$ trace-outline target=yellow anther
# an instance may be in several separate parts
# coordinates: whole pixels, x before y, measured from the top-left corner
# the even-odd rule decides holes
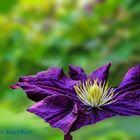
[[[89,92],[89,93],[93,99],[96,104],[98,104],[100,101],[102,95],[102,91],[100,87],[95,83],[96,84],[92,84],[94,85],[90,87]]]

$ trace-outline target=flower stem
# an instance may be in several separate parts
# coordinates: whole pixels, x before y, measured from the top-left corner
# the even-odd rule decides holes
[[[72,140],[72,136],[69,134],[68,134],[64,136],[64,140]]]

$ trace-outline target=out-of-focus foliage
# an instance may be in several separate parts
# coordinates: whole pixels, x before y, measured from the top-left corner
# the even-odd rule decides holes
[[[39,136],[44,140],[48,138],[52,140],[62,139],[62,133],[58,130],[50,128],[47,124],[43,123],[39,118],[25,112],[26,108],[32,104],[32,102],[28,100],[24,92],[20,90],[12,91],[8,86],[17,81],[19,76],[31,74],[34,74],[39,71],[45,70],[49,67],[63,67],[67,71],[68,64],[70,63],[84,67],[88,73],[99,66],[110,61],[113,64],[109,78],[109,82],[113,85],[118,85],[127,69],[136,64],[140,63],[140,20],[139,16],[140,10],[140,1],[136,0],[66,0],[0,0],[0,85],[1,89],[0,98],[0,114],[3,114],[0,119],[0,129],[12,127],[22,128],[30,128],[33,132],[32,136],[26,137],[18,137],[19,140],[26,139],[32,139],[37,140]],[[98,123],[97,125],[84,128],[74,133],[75,139],[78,140],[125,140],[140,139],[140,126],[137,124],[140,123],[140,119],[136,118],[128,119],[129,118],[119,119],[114,118],[104,122]],[[11,139],[13,138],[4,136],[1,139]],[[112,127],[108,127],[109,124],[113,125]],[[14,136],[13,139],[17,139]]]

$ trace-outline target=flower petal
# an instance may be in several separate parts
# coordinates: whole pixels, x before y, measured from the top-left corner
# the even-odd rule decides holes
[[[78,80],[82,80],[82,81],[86,79],[87,77],[84,71],[81,67],[78,67],[73,65],[69,65],[69,74],[71,78],[71,79]]]
[[[115,95],[114,98],[115,102],[104,107],[103,106],[103,110],[105,110],[114,114],[117,115],[127,116],[140,115],[140,65],[139,65],[132,68],[128,71],[124,77],[124,78],[121,83],[118,87],[114,88]]]
[[[34,76],[24,76],[20,78],[16,85],[10,87],[14,88],[18,88],[21,87],[22,89],[26,91],[27,95],[31,100],[35,101],[39,101],[46,97],[47,96],[53,95],[62,94],[68,95],[75,99],[76,95],[73,86],[73,85],[77,82],[69,78],[63,73],[63,69],[59,68],[51,68],[46,71],[40,72],[38,73]]]
[[[47,122],[53,127],[59,128],[63,130],[65,135],[67,135],[68,134],[70,130],[72,125],[77,118],[77,115],[78,111],[76,103],[74,103],[71,99],[64,95],[55,95],[47,97],[36,104],[27,110],[32,113],[33,113],[43,119]]]
[[[92,81],[94,81],[94,80],[98,79],[98,80],[103,82],[107,80],[108,75],[110,66],[111,66],[111,63],[107,63],[109,64],[104,65],[91,73],[91,75],[89,76]]]
[[[132,67],[131,70],[130,68],[126,74],[123,79],[122,84],[130,82],[134,82],[138,80],[139,82],[140,80],[140,65],[136,65],[138,66]]]
[[[138,103],[139,104],[135,103],[137,104],[130,102],[123,102],[119,101],[121,102],[116,102],[112,104],[106,106],[105,109],[106,110],[110,112],[117,114],[115,115],[126,116],[133,116],[140,115],[140,104]]]
[[[94,124],[100,121],[111,117],[116,115],[115,113],[111,112],[110,112],[106,110],[95,108],[89,109],[91,110],[86,110],[79,107],[78,108],[78,116],[76,120],[73,124],[71,130],[72,131],[76,130],[82,127],[87,125]]]
[[[121,83],[118,87],[114,88],[115,95],[114,98],[116,101],[114,103],[107,106],[106,107],[107,110],[111,112],[116,113],[116,115],[131,116],[136,115],[140,115],[140,65],[138,65],[134,67],[128,70],[128,71],[124,77]]]
[[[93,110],[92,121],[91,119],[92,124],[95,123],[96,123],[102,120],[112,117],[116,115],[115,113],[111,112],[108,111],[103,109],[104,108],[98,109],[100,108],[94,108]]]
[[[84,126],[91,124],[91,123],[90,119],[91,120],[90,116],[90,112],[86,110],[81,108],[81,107],[78,106],[78,116],[76,120],[73,124],[71,128],[71,131],[74,131]]]
[[[129,94],[127,93],[133,94],[131,93],[138,92],[140,89],[140,65],[138,65],[134,67],[129,70],[128,71],[124,77],[121,83],[118,87],[115,88],[115,92],[116,96],[119,96],[126,93]]]

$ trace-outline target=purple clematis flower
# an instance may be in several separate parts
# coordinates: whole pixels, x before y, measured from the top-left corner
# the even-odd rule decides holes
[[[86,125],[93,124],[97,122],[110,117],[119,115],[124,116],[140,115],[140,64],[132,68],[127,72],[119,86],[115,87],[115,88],[108,86],[107,80],[109,69],[111,64],[109,63],[99,68],[93,72],[90,75],[86,75],[83,69],[79,67],[71,65],[69,67],[69,77],[64,74],[63,69],[59,68],[51,68],[46,71],[40,72],[34,76],[27,76],[21,77],[15,85],[11,86],[13,89],[18,88],[22,88],[27,94],[28,98],[38,103],[27,109],[28,111],[35,114],[46,121],[53,127],[59,128],[63,131],[65,136],[64,140],[71,140],[72,138],[70,132],[78,129]]]

